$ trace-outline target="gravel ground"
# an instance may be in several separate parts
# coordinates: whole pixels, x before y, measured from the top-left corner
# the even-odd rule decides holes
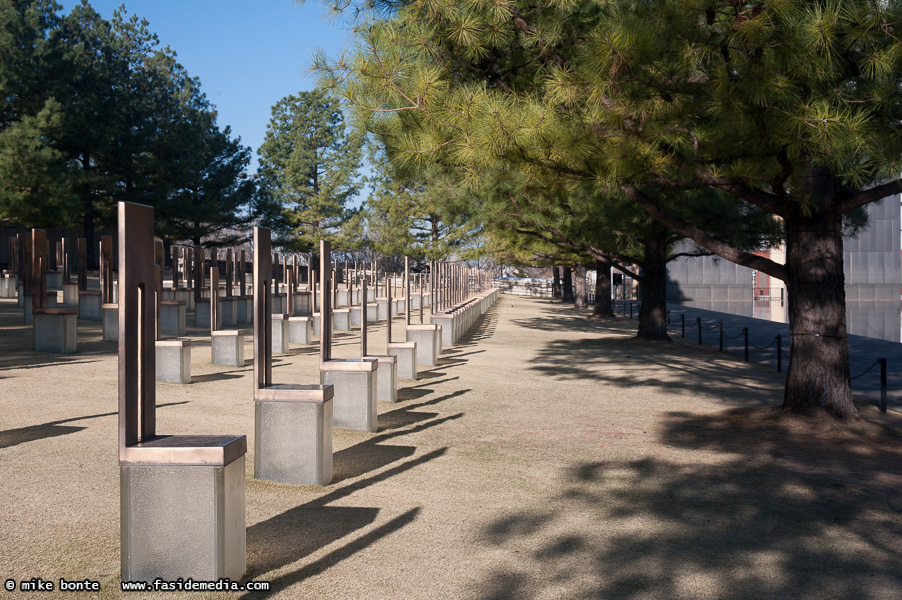
[[[777,372],[685,343],[653,344],[632,340],[635,324],[625,320],[587,321],[584,314],[549,301],[503,296],[460,344],[443,353],[439,366],[421,369],[419,381],[402,381],[398,404],[380,403],[377,434],[335,430],[334,481],[327,487],[296,486],[253,480],[252,369],[211,366],[209,344],[198,329],[190,329],[194,384],[157,384],[159,434],[247,434],[247,579],[271,582],[267,594],[180,594],[189,598],[245,597],[357,599],[748,598],[902,598],[902,453],[898,415],[881,416],[862,405],[867,420],[848,426],[781,418],[772,409],[782,401],[782,378]],[[14,301],[0,299],[0,579],[97,580],[99,593],[0,593],[0,598],[121,597],[119,565],[119,485],[117,455],[117,367],[113,344],[101,342],[99,324],[79,322],[79,353],[67,357],[35,353]],[[317,351],[311,345],[276,358],[275,382],[317,383]],[[352,357],[359,347],[353,334],[337,333],[335,357]],[[384,326],[370,332],[370,352],[384,348]],[[143,593],[139,598],[178,597],[172,593]],[[403,326],[396,319],[392,333],[400,339]]]

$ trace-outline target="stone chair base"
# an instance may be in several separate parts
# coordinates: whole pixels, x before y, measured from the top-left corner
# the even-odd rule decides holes
[[[152,581],[158,578],[169,581],[193,579],[197,581],[215,581],[221,578],[239,580],[246,570],[245,461],[247,438],[243,436],[161,436],[125,449],[124,456],[120,456],[121,579],[126,580]]]
[[[344,308],[346,309],[333,309],[333,327],[335,331],[350,331],[350,309]]]
[[[40,308],[34,311],[33,318],[34,347],[35,351],[63,354],[73,353],[77,351],[77,309],[73,307],[59,307],[57,308]]]
[[[79,302],[78,284],[74,282],[63,282],[63,305],[77,307]]]
[[[181,384],[191,384],[191,340],[159,340],[155,342],[156,376],[156,381],[161,382]]]
[[[313,330],[313,318],[309,316],[297,316],[289,318],[289,343],[296,344],[307,345],[312,344]]]
[[[434,325],[408,325],[406,333],[407,335],[407,341],[412,341],[417,343],[417,354],[416,358],[418,366],[433,366],[437,364],[438,353],[437,348],[438,328]]]
[[[290,335],[289,328],[289,316],[283,313],[281,314],[271,314],[272,319],[271,323],[272,331],[272,354],[289,354],[289,339]]]
[[[416,342],[394,342],[387,345],[387,354],[393,356],[397,357],[397,363],[396,370],[398,378],[402,379],[417,380],[417,346]]]
[[[333,420],[333,387],[318,385],[272,385],[255,391],[255,443],[254,478],[292,484],[325,486],[331,482],[333,470],[332,436]]]
[[[387,355],[385,356],[369,356],[363,357],[369,359],[376,359],[377,363],[377,400],[381,402],[390,402],[394,403],[398,401],[397,393],[398,385],[398,357],[394,355]]]
[[[322,384],[333,384],[334,390],[333,425],[337,427],[369,432],[377,432],[377,364],[375,359],[335,359],[320,364],[320,378]]]
[[[103,340],[110,342],[118,342],[118,331],[119,327],[118,308],[118,304],[102,304],[102,322]]]
[[[242,330],[219,330],[211,332],[211,364],[240,367],[245,367],[245,332]]]
[[[184,301],[160,301],[160,332],[161,336],[184,336],[186,332],[186,322],[187,308]]]
[[[78,298],[78,317],[85,320],[98,321],[102,321],[102,310],[101,293],[98,291],[79,291]]]

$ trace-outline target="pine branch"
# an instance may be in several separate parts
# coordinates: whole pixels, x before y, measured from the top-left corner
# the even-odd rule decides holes
[[[870,188],[849,196],[844,196],[839,203],[839,211],[842,214],[859,207],[902,192],[902,179],[898,179]]]
[[[657,220],[680,232],[714,253],[732,262],[760,271],[784,281],[787,279],[786,267],[766,258],[748,252],[742,251],[728,244],[709,235],[692,224],[661,209],[653,200],[632,185],[623,185],[620,189],[635,201]]]

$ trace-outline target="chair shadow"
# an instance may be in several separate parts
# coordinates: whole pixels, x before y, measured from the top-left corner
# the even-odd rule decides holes
[[[344,449],[334,453],[333,458],[333,476],[332,483],[339,483],[344,480],[357,477],[371,471],[375,471],[384,467],[389,464],[413,455],[417,448],[410,446],[402,446],[371,444],[365,442]]]

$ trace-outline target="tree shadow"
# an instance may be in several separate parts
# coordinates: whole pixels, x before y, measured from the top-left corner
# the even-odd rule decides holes
[[[868,424],[851,428],[780,416],[773,409],[742,409],[710,415],[666,414],[661,427],[661,444],[691,454],[637,459],[579,463],[568,469],[562,489],[540,509],[526,510],[497,519],[483,529],[482,543],[490,548],[532,548],[527,560],[497,570],[480,584],[481,598],[540,598],[552,592],[570,597],[617,598],[836,598],[877,599],[902,597],[902,499],[902,445],[899,438]]]
[[[717,352],[709,348],[683,344],[666,344],[609,335],[600,338],[559,339],[548,342],[531,361],[531,369],[553,379],[591,381],[615,385],[625,390],[634,387],[657,387],[672,393],[703,395],[718,402],[734,405],[772,406],[781,403],[784,374],[780,374],[760,366],[743,362],[735,357]]]

